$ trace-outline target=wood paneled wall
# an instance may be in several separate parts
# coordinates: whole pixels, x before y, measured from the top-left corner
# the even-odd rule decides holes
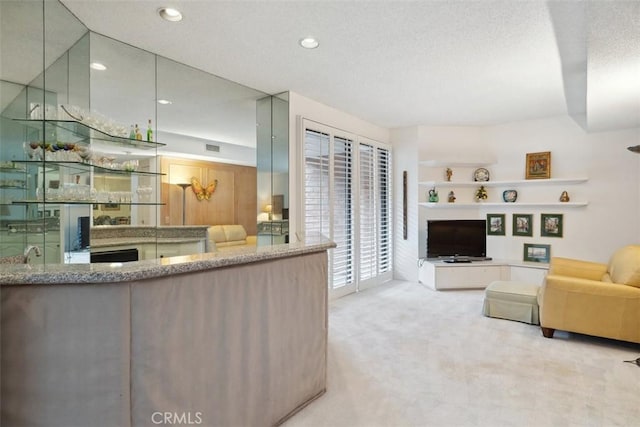
[[[208,200],[198,200],[192,187],[186,187],[185,192],[185,225],[194,225],[242,224],[249,235],[256,235],[257,199],[257,172],[255,167],[242,166],[213,162],[165,157],[161,157],[160,163],[162,175],[161,195],[162,205],[160,221],[162,225],[181,225],[183,216],[183,189],[176,184],[183,183],[191,183],[191,178],[195,176],[204,188],[217,179],[218,183],[215,191]]]

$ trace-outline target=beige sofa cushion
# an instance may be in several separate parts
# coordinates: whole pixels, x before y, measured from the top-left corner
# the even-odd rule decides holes
[[[610,275],[611,281],[615,283],[628,285],[636,287],[640,287],[640,246],[636,245],[630,245],[622,248],[614,253],[610,260],[608,268],[608,274]]]
[[[217,243],[224,242],[227,240],[223,227],[224,226],[218,225],[213,226],[209,227],[208,231],[209,235],[209,240],[210,240]]]
[[[240,241],[245,241],[247,236],[245,229],[242,225],[225,225],[221,227],[223,227],[227,242]]]

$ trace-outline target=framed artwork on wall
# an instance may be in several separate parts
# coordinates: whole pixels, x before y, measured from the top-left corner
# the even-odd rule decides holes
[[[505,214],[487,214],[487,235],[504,236],[506,233],[505,218]]]
[[[549,263],[550,259],[550,245],[546,244],[524,244],[523,259],[526,262],[530,262]]]
[[[547,151],[548,152],[528,153],[526,155],[526,179],[549,179],[551,176],[551,152]]]
[[[563,237],[563,214],[546,214],[542,213],[541,216],[541,236],[546,237]]]
[[[526,236],[530,237],[533,236],[533,214],[513,214],[512,225],[512,235],[517,236]]]

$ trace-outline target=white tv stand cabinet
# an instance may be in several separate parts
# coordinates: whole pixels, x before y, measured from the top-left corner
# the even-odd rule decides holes
[[[435,290],[454,289],[483,289],[492,282],[498,280],[510,280],[541,284],[548,270],[548,264],[524,262],[513,260],[474,261],[469,263],[449,263],[439,260],[420,260],[419,273],[419,281],[425,285]]]

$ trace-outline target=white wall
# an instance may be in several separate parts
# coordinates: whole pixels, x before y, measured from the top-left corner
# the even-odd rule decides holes
[[[534,234],[532,238],[490,236],[488,251],[495,253],[496,257],[522,257],[522,243],[527,242],[550,244],[552,256],[574,257],[596,261],[607,262],[613,251],[626,244],[640,243],[640,226],[639,175],[640,155],[629,152],[626,147],[640,143],[640,129],[591,133],[587,133],[569,117],[558,117],[547,119],[513,123],[485,128],[486,148],[496,155],[497,161],[492,179],[524,179],[525,156],[526,152],[551,151],[552,159],[551,176],[555,178],[588,177],[587,183],[566,187],[572,200],[588,200],[588,206],[582,208],[548,209],[536,209],[529,212],[534,214]],[[540,237],[540,213],[562,213],[564,217],[564,229],[563,238]],[[546,192],[545,196],[556,202],[563,188],[554,187],[526,187],[519,190],[519,197],[526,197],[535,191]],[[507,231],[511,233],[510,214]]]
[[[304,141],[302,137],[300,126],[302,118],[307,119],[377,141],[385,143],[389,142],[390,130],[377,126],[339,110],[300,95],[294,92],[289,92],[289,108],[290,162],[289,188],[291,199],[294,203],[290,205],[290,226],[291,234],[290,238],[292,242],[297,240],[296,233],[302,237],[301,228],[302,221],[299,216],[301,212],[296,202],[302,200],[300,182],[302,182],[302,170],[300,166],[303,164],[300,149],[303,145]]]
[[[418,154],[418,128],[397,129],[392,132],[393,150],[393,189],[394,199],[393,203],[394,211],[394,278],[399,280],[418,281],[417,265],[420,229],[418,206],[418,182],[419,172],[417,160]],[[407,240],[403,238],[403,171],[407,171]]]
[[[552,256],[566,256],[605,262],[616,249],[626,244],[640,243],[640,155],[629,152],[625,147],[640,144],[640,129],[636,129],[588,134],[569,117],[565,116],[486,127],[419,127],[393,130],[394,156],[397,160],[394,177],[397,182],[402,179],[402,170],[410,169],[412,161],[435,159],[452,161],[494,160],[495,164],[489,167],[492,180],[511,180],[524,179],[526,152],[552,151],[552,178],[588,177],[588,181],[582,184],[561,186],[524,186],[517,188],[520,201],[557,201],[562,190],[567,190],[573,201],[588,200],[587,207],[520,208],[514,205],[476,209],[420,209],[409,222],[418,222],[418,251],[413,244],[396,244],[396,249],[407,249],[400,259],[397,252],[395,269],[403,274],[410,266],[406,258],[424,257],[426,218],[485,218],[487,213],[506,213],[507,236],[488,236],[488,255],[497,258],[522,259],[523,243],[550,243]],[[540,237],[540,213],[562,213],[564,217],[564,238]],[[534,214],[534,235],[530,237],[511,236],[511,221],[513,212]],[[442,180],[443,168],[419,169],[418,180]],[[456,189],[457,202],[469,202],[474,189]],[[488,188],[492,202],[501,200],[502,189]],[[472,170],[454,168],[454,181],[457,176],[471,174]],[[416,196],[418,200],[425,201],[427,188],[419,187]],[[440,201],[446,201],[448,189],[440,191]],[[419,150],[419,158],[415,158],[415,150],[411,138]],[[470,181],[471,175],[459,179]],[[395,204],[397,210],[401,205],[401,200]],[[396,190],[396,197],[402,196]]]
[[[436,126],[431,127],[421,126],[418,130],[418,159],[458,162],[491,162],[495,158],[492,153],[487,150],[484,141],[484,129],[480,127]],[[462,219],[474,219],[480,217],[477,211],[468,209],[440,210],[427,210],[421,207],[418,212],[419,236],[418,234],[419,254],[420,259],[426,257],[426,225],[427,219],[445,219],[449,218]],[[444,181],[445,167],[429,169],[422,167],[419,171],[419,181]],[[453,168],[453,180],[470,181],[474,168]],[[473,196],[473,189],[468,188],[463,190],[455,190],[456,197],[459,202],[466,201]],[[429,188],[420,185],[418,197],[420,202],[426,202]],[[449,189],[437,189],[441,202],[446,202]]]

